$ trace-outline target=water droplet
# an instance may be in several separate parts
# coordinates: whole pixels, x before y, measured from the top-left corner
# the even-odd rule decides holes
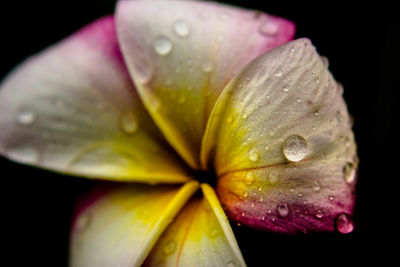
[[[227,267],[236,267],[237,265],[235,261],[228,261],[227,263]]]
[[[121,126],[122,130],[126,133],[131,134],[137,131],[138,127],[138,122],[136,117],[133,113],[128,111],[124,113],[121,119]]]
[[[254,162],[258,161],[259,157],[259,153],[257,149],[255,148],[254,148],[250,150],[248,154],[249,156],[250,161]]]
[[[283,73],[282,69],[278,69],[275,75],[276,77],[280,77],[284,74]]]
[[[306,156],[307,152],[307,144],[306,140],[302,137],[298,135],[293,135],[288,138],[287,138],[283,147],[283,151],[284,155],[288,160],[293,162],[297,162],[301,160]]]
[[[211,61],[207,60],[203,62],[202,66],[202,70],[207,73],[211,72],[213,69],[213,65]]]
[[[319,112],[317,111],[313,113],[315,114],[313,115],[318,116],[319,114]]]
[[[331,202],[332,201],[334,200],[334,196],[333,195],[329,195],[328,198]]]
[[[214,228],[211,228],[209,232],[209,236],[212,238],[214,238],[218,236],[218,232],[219,233],[217,228],[213,227]]]
[[[245,212],[242,212],[241,215],[243,217],[246,215]]]
[[[253,201],[251,204],[252,209],[253,208],[255,207],[255,203]]]
[[[327,58],[324,56],[322,56],[322,60],[325,67],[328,67],[329,66],[329,62]]]
[[[352,232],[354,228],[354,226],[352,218],[349,214],[345,213],[341,213],[336,219],[336,227],[340,233],[346,234]]]
[[[314,181],[312,187],[313,190],[315,191],[319,191],[320,190],[320,186],[318,182],[316,181]]]
[[[245,178],[245,180],[246,184],[250,184],[249,185],[253,183],[255,179],[254,174],[253,172],[247,172]]]
[[[262,24],[261,24],[259,28],[259,32],[263,35],[267,36],[271,36],[277,34],[278,30],[279,29],[277,24],[270,22],[266,22]]]
[[[282,89],[284,92],[288,92],[289,91],[289,87],[288,86],[284,86],[286,87],[282,87],[284,88]]]
[[[343,174],[344,178],[347,183],[352,183],[355,179],[356,173],[356,169],[353,163],[347,162],[343,168]]]
[[[287,204],[279,204],[276,209],[278,213],[281,217],[286,217],[289,213],[289,208]]]
[[[261,196],[259,199],[260,202],[263,202],[264,200],[263,196],[262,198]]]
[[[157,37],[154,43],[154,48],[157,53],[161,55],[166,55],[170,53],[173,47],[172,43],[168,38],[164,36]]]
[[[275,134],[275,131],[274,130],[270,130],[269,133],[269,134],[272,138]]]
[[[11,159],[18,161],[22,163],[36,163],[39,159],[39,155],[38,151],[34,148],[28,145],[17,145],[9,148],[7,152],[7,156]]]
[[[270,172],[268,176],[268,179],[271,184],[272,182],[272,184],[277,182],[278,180],[279,175],[277,171],[274,170]]]
[[[173,253],[176,250],[177,244],[175,241],[171,240],[172,241],[168,241],[163,247],[163,250],[164,254],[168,255]]]
[[[298,193],[298,197],[302,197],[304,195],[302,193]]]
[[[258,188],[258,191],[262,191],[263,189],[262,185],[261,187],[260,185]]]
[[[90,223],[91,219],[91,218],[90,214],[86,213],[84,214],[82,214],[78,219],[76,223],[76,227],[78,231],[82,231],[86,230]]]
[[[21,110],[17,116],[17,122],[23,125],[30,125],[34,123],[36,119],[36,115],[33,111],[29,110]]]
[[[265,220],[265,216],[263,216],[262,215],[261,220]]]
[[[173,27],[175,33],[180,37],[186,37],[190,34],[190,30],[189,25],[185,22],[181,20],[180,20],[176,22],[175,23]]]
[[[244,120],[245,119],[248,117],[248,113],[246,112],[244,112],[242,116]]]
[[[316,126],[314,124],[312,127],[313,132],[314,131],[316,130]]]
[[[301,103],[302,101],[302,99],[301,98],[297,98],[296,102],[297,100],[297,103]]]
[[[247,198],[249,194],[247,193],[249,192],[244,192],[243,195],[246,199]]]
[[[315,215],[317,218],[321,219],[323,216],[323,212],[320,210],[318,210]]]

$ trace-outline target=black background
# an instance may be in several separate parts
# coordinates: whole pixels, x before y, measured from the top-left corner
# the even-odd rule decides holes
[[[352,6],[348,3],[331,2],[307,3],[300,1],[289,3],[282,1],[221,1],[253,9],[257,9],[290,19],[297,24],[297,37],[309,37],[321,54],[328,57],[332,73],[344,86],[344,95],[350,112],[355,118],[354,129],[358,146],[360,162],[356,209],[354,216],[356,228],[353,233],[347,235],[333,234],[317,234],[302,236],[290,236],[262,233],[233,225],[241,249],[249,266],[268,266],[278,263],[285,265],[293,264],[300,265],[354,264],[364,259],[388,260],[392,255],[388,247],[397,247],[395,235],[397,231],[396,184],[399,175],[393,172],[396,159],[396,114],[397,92],[400,86],[399,47],[400,24],[393,7],[386,6],[385,2]],[[67,266],[69,230],[76,197],[93,185],[92,181],[64,176],[13,163],[0,158],[3,237],[2,262],[14,262],[3,266],[23,266],[27,265],[50,266]],[[115,0],[83,0],[57,1],[43,0],[39,1],[12,1],[0,4],[1,39],[0,44],[0,80],[9,72],[11,68],[28,56],[41,50],[66,36],[100,16],[113,13]]]

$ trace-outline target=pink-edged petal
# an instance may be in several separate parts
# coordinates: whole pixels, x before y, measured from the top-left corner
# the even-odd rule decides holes
[[[236,73],[257,56],[291,39],[294,33],[294,25],[289,21],[274,16],[215,3],[192,1],[120,1],[116,13],[118,34],[124,57],[141,97],[153,118],[171,144],[192,168],[199,168],[198,158],[202,137],[209,115],[220,92]]]
[[[203,142],[202,158],[203,166],[213,164],[219,177],[217,189],[220,199],[229,216],[239,222],[252,227],[276,232],[293,233],[312,231],[334,231],[339,218],[349,218],[353,212],[356,171],[358,162],[354,138],[351,128],[351,120],[342,96],[342,87],[334,79],[327,69],[326,62],[316,52],[310,41],[306,39],[300,39],[279,47],[257,58],[251,63],[225,88],[212,113]],[[345,232],[343,227],[337,227],[338,231]]]
[[[136,184],[119,186],[109,190],[98,197],[89,205],[80,212],[74,223],[71,238],[71,246],[70,267],[107,267],[111,266],[128,267],[141,265],[164,230],[199,186],[197,182],[189,182],[180,188],[176,186],[153,186]]]
[[[117,42],[113,17],[106,17],[91,24],[65,40],[29,59],[18,67],[2,82],[0,92],[0,153],[13,160],[70,174],[107,179],[152,182],[182,182],[188,179],[182,163],[165,141],[141,103],[123,61]]]
[[[152,251],[142,266],[162,266],[166,267],[173,266],[200,266],[204,267],[219,266],[246,266],[235,238],[227,218],[220,205],[214,190],[209,186],[203,183],[202,188],[204,197],[194,197],[189,201],[171,224],[165,231],[157,242]]]

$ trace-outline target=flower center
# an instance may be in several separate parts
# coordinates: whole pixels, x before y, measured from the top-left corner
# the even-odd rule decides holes
[[[217,183],[217,178],[216,174],[214,170],[207,171],[201,170],[192,170],[191,173],[194,178],[201,183],[206,183],[215,188]]]

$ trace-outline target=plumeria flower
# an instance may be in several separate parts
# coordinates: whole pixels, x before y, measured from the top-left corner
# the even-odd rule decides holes
[[[342,95],[342,87],[328,71],[327,59],[320,57],[308,38],[291,41],[294,34],[294,24],[279,17],[210,2],[174,1],[119,1],[115,15],[100,19],[20,65],[0,85],[0,150],[2,155],[16,161],[71,175],[120,182],[97,190],[77,212],[71,235],[71,266],[245,266],[244,261],[228,220],[259,230],[290,234],[325,231],[347,233],[353,230],[352,218],[357,164],[356,147],[349,117]]]

